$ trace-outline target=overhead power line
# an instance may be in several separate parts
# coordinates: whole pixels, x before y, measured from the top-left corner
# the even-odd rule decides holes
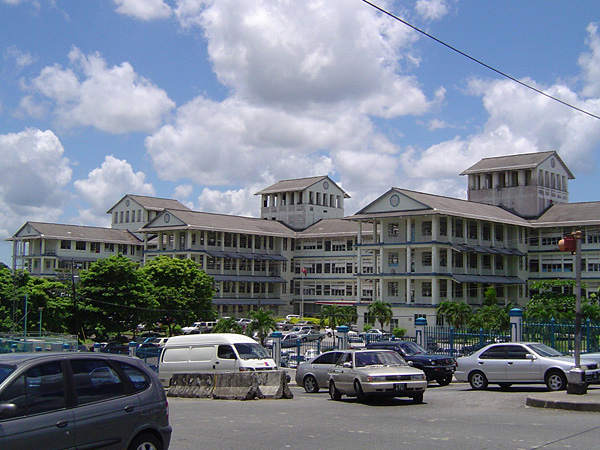
[[[581,108],[575,106],[530,85],[513,77],[506,73],[495,68],[439,39],[384,9],[367,0],[361,0],[365,3],[371,6],[386,15],[400,22],[421,34],[429,38],[451,50],[488,69],[503,77],[508,79],[522,86],[548,98],[596,119],[600,120],[600,116],[594,114]]]

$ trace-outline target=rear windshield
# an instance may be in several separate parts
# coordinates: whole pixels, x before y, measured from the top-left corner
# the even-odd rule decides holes
[[[11,365],[0,365],[0,384],[14,371],[16,367]]]
[[[238,343],[234,345],[241,359],[266,359],[270,357],[267,352],[262,346],[257,343]]]

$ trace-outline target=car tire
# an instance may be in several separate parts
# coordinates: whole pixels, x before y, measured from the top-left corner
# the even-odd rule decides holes
[[[437,383],[441,386],[446,386],[450,384],[452,380],[452,375],[449,375],[436,379]]]
[[[499,383],[500,388],[504,390],[505,389],[507,389],[511,387],[512,385],[512,383]]]
[[[303,380],[303,384],[304,390],[308,393],[313,394],[311,393],[316,393],[320,390],[319,389],[318,383],[315,377],[311,375],[307,375]]]
[[[422,392],[419,393],[414,395],[412,398],[414,404],[422,404],[423,402],[424,393]]]
[[[305,337],[300,340],[304,343],[308,342],[307,341],[307,338]]]
[[[354,388],[357,400],[361,402],[364,398],[364,393],[361,385],[359,380],[355,380],[354,383]]]
[[[488,385],[488,381],[484,373],[480,371],[474,371],[469,374],[468,380],[473,390],[485,390]]]
[[[331,399],[335,401],[337,401],[341,400],[342,395],[336,387],[335,388],[335,383],[332,381],[330,381],[329,388],[329,394]]]
[[[562,371],[556,370],[552,370],[547,373],[545,377],[545,381],[547,388],[551,391],[557,391],[566,389],[567,385],[567,380],[566,376]]]
[[[129,447],[128,450],[163,450],[163,446],[161,441],[154,434],[148,433],[142,433],[134,438]]]

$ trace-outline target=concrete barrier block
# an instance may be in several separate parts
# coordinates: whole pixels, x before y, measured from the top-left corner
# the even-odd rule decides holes
[[[260,398],[283,399],[290,399],[294,397],[287,382],[287,373],[281,370],[275,371],[255,372],[258,382],[259,396]]]
[[[215,386],[213,390],[212,397],[215,399],[224,399],[247,400],[253,399],[257,397],[259,393],[257,377],[253,375],[253,372],[220,372],[215,374]]]
[[[167,396],[172,397],[199,398],[211,398],[215,382],[215,374],[209,373],[204,373],[200,374],[175,374],[172,378],[171,386],[168,387]]]

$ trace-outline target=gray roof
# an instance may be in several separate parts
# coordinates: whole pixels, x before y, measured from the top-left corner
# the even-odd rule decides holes
[[[337,237],[335,236],[356,236],[358,231],[357,224],[347,220],[341,219],[323,219],[314,224],[302,231],[297,232],[297,238]],[[368,234],[372,233],[372,224],[365,224],[362,228],[362,234]]]
[[[143,242],[129,231],[117,229],[98,227],[58,224],[38,222],[26,222],[13,237],[7,240],[12,240],[19,239],[19,235],[28,225],[37,232],[40,238],[51,239],[76,240],[85,241],[118,243],[139,245]],[[27,235],[22,237],[27,238],[32,238],[36,236]]]
[[[538,218],[529,222],[537,228],[556,226],[565,227],[571,226],[576,227],[600,224],[600,202],[584,202],[580,203],[559,203],[552,206]]]
[[[193,211],[189,210],[185,211],[168,209],[168,212],[186,224],[184,227],[188,229],[209,230],[217,230],[225,232],[251,234],[295,238],[294,231],[277,221],[248,217]],[[183,227],[179,225],[169,226],[153,227],[152,224],[163,215],[159,214],[158,216],[139,230],[149,232],[164,230],[170,230]]]
[[[568,174],[569,179],[574,179],[573,175],[562,160],[555,151],[548,151],[546,152],[541,152],[522,154],[485,158],[481,160],[461,173],[460,175],[464,175],[493,172],[497,171],[534,169],[550,157],[555,157],[560,164],[564,167]]]
[[[190,210],[189,208],[178,201],[173,199],[160,198],[154,197],[131,194],[126,195],[114,205],[120,203],[126,196],[136,202],[144,208],[148,210],[157,211],[161,211],[165,209],[186,210]],[[108,214],[114,209],[113,205],[107,212]]]
[[[392,190],[408,197],[424,205],[426,209],[402,211],[388,211],[376,213],[364,213],[365,208],[354,215],[346,218],[354,220],[359,219],[365,219],[385,217],[398,217],[435,214],[462,217],[465,218],[523,226],[530,226],[528,221],[516,215],[497,206],[480,203],[448,197],[396,188],[392,188]]]
[[[336,183],[327,176],[318,176],[314,177],[300,178],[296,179],[282,180],[254,194],[256,195],[269,194],[283,192],[302,191],[325,179],[332,183],[343,192],[345,198],[349,198],[349,195],[344,192]]]

